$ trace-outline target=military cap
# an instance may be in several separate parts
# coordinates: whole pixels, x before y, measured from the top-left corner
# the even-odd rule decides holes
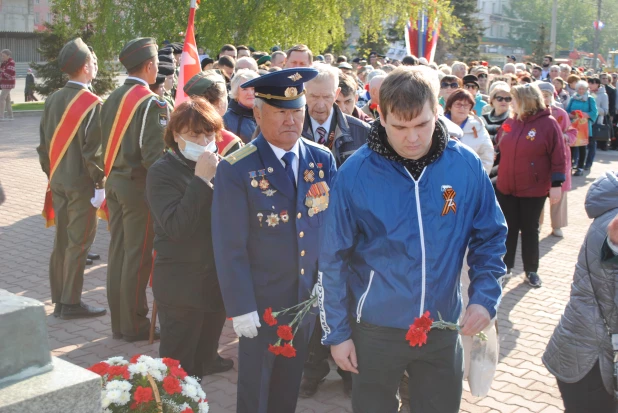
[[[257,62],[258,65],[261,65],[266,63],[267,62],[271,61],[271,57],[270,55],[266,55],[259,58],[259,60]]]
[[[173,48],[169,46],[167,46],[158,50],[158,55],[161,56],[166,56],[173,57]]]
[[[173,75],[175,72],[175,67],[173,64],[164,62],[165,63],[160,62],[158,66],[158,74],[165,76]]]
[[[154,85],[158,85],[162,84],[166,80],[166,76],[159,73],[158,73],[156,77],[156,79]]]
[[[178,42],[174,42],[169,45],[173,50],[174,55],[175,54],[179,54],[182,53],[183,49],[183,43]]]
[[[339,70],[340,69],[347,69],[352,70],[353,68],[350,64],[346,62],[343,62],[338,65]]]
[[[120,61],[128,71],[129,71],[135,68],[145,61],[153,57],[157,56],[157,44],[154,38],[137,38],[128,42],[120,53],[119,58]]]
[[[158,56],[160,64],[161,63],[167,63],[175,65],[174,58],[171,56],[164,55],[160,55]]]
[[[190,96],[204,96],[207,90],[211,88],[214,84],[219,83],[225,84],[224,78],[219,74],[213,71],[208,71],[204,72],[200,72],[191,78],[185,85],[183,89],[186,94]]]
[[[244,83],[240,87],[245,88],[253,87],[255,91],[255,96],[262,99],[271,106],[287,109],[297,109],[305,106],[306,102],[304,87],[304,83],[313,79],[318,73],[317,69],[309,68],[291,68],[269,73],[257,78]]]
[[[83,67],[86,62],[87,58],[91,53],[88,47],[79,36],[78,38],[72,40],[65,44],[61,50],[58,57],[59,66],[62,71],[70,74],[75,72],[82,67]]]

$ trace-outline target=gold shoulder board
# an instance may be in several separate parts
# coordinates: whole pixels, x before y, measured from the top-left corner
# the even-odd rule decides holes
[[[243,147],[239,149],[231,154],[225,157],[224,160],[225,160],[232,165],[246,157],[257,150],[257,147],[252,144],[248,144]]]

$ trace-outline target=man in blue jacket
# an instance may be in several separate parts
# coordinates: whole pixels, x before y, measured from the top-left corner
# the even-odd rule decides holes
[[[449,139],[443,124],[438,121],[437,76],[422,69],[402,67],[388,75],[380,90],[380,121],[373,123],[368,142],[346,161],[337,174],[324,224],[319,262],[318,291],[321,324],[324,332],[322,343],[331,346],[331,353],[338,366],[353,373],[352,405],[355,413],[391,413],[397,411],[396,392],[404,371],[408,371],[412,411],[427,413],[455,413],[459,411],[462,390],[463,358],[461,342],[458,331],[434,329],[428,333],[427,343],[421,347],[411,347],[405,338],[409,326],[428,310],[435,320],[439,312],[445,321],[456,322],[462,310],[460,275],[465,251],[470,269],[469,303],[462,321],[461,334],[473,336],[483,330],[495,316],[502,292],[499,280],[507,272],[501,258],[505,253],[506,225],[491,184],[478,157],[464,145]]]
[[[215,179],[212,212],[212,232],[217,272],[227,315],[232,318],[234,330],[239,337],[239,360],[237,401],[237,413],[287,413],[295,411],[307,348],[316,317],[309,314],[295,333],[292,343],[297,352],[294,358],[277,357],[267,349],[278,341],[277,326],[269,326],[259,320],[269,306],[275,312],[292,307],[308,299],[316,283],[319,236],[329,202],[329,187],[336,171],[335,160],[329,149],[301,137],[306,102],[303,84],[316,76],[317,70],[310,68],[295,68],[271,73],[249,81],[240,87],[254,87],[256,99],[254,114],[261,131],[257,138],[219,163]],[[279,326],[293,321],[290,316],[279,316]]]

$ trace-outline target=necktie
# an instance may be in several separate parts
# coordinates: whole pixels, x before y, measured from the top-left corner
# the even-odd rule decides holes
[[[325,145],[326,143],[326,133],[327,135],[326,129],[320,126],[320,127],[317,128],[317,132],[319,136],[318,141],[319,144]]]
[[[286,152],[282,158],[285,164],[285,170],[294,188],[296,188],[296,180],[293,169],[292,163],[296,155],[292,152]]]

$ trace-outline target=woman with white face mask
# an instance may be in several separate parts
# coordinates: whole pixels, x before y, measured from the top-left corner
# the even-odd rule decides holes
[[[154,248],[156,252],[153,274],[153,294],[157,304],[161,329],[160,356],[178,359],[188,374],[197,378],[231,369],[234,361],[221,358],[217,353],[218,342],[226,317],[215,267],[211,234],[211,206],[213,194],[212,183],[219,159],[217,144],[222,138],[223,121],[216,109],[205,98],[193,97],[182,103],[172,114],[164,138],[168,152],[148,170],[146,192],[155,232]]]

